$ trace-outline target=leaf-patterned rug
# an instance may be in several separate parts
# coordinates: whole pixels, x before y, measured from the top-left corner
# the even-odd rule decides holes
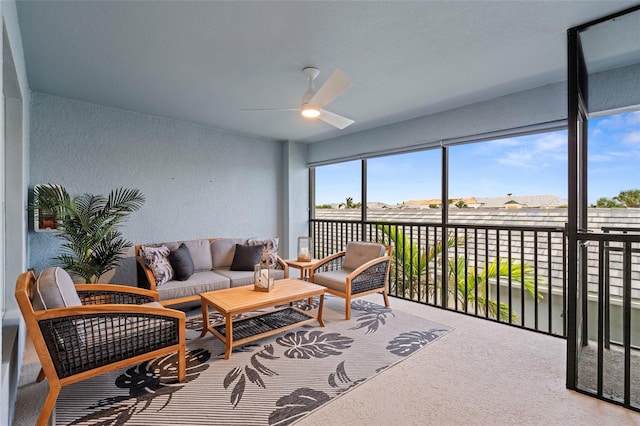
[[[352,304],[352,319],[344,321],[344,299],[328,296],[325,300],[323,316],[325,327],[309,325],[260,340],[235,349],[229,360],[224,360],[224,345],[210,333],[200,339],[202,320],[198,309],[187,313],[187,379],[181,383],[176,381],[177,355],[165,356],[118,371],[106,374],[63,388],[57,402],[55,414],[58,425],[266,425],[288,425],[296,422],[314,410],[409,356],[450,331],[450,327],[362,300],[356,299]],[[222,320],[217,313],[210,312],[211,321]],[[318,308],[301,302],[300,307],[311,310]]]

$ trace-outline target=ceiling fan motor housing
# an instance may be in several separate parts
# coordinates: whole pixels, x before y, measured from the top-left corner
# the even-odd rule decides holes
[[[308,80],[308,87],[307,91],[303,94],[301,102],[303,109],[309,102],[315,94],[316,92],[313,82],[319,74],[319,69],[312,67],[307,67],[303,69],[303,73],[307,76]]]

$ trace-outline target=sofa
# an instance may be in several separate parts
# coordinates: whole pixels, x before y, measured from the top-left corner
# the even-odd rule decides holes
[[[138,286],[158,292],[160,303],[165,306],[199,300],[200,293],[227,288],[253,284],[254,280],[254,264],[259,263],[272,263],[275,268],[275,279],[288,278],[288,266],[277,254],[279,238],[262,239],[238,238],[203,238],[201,239],[145,244],[139,244],[135,246]]]

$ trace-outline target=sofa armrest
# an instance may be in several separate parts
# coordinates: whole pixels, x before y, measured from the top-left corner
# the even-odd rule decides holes
[[[278,255],[277,260],[278,264],[280,268],[278,268],[284,271],[284,277],[285,279],[289,277],[289,268],[286,262],[279,256]]]
[[[138,287],[149,290],[156,291],[156,281],[151,270],[146,264],[144,260],[139,253],[141,245],[135,245],[135,254],[137,274],[137,283]]]
[[[158,301],[159,297],[158,292],[130,286],[110,284],[76,284],[75,288],[83,304],[83,305],[98,304],[136,304],[138,305],[151,302]]]

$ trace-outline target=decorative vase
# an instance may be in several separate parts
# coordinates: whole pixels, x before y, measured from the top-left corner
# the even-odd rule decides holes
[[[297,260],[301,262],[309,262],[313,257],[313,241],[312,237],[303,236],[299,236],[297,246]]]
[[[275,265],[267,263],[257,263],[254,268],[254,290],[258,291],[268,292],[274,289],[275,273]]]

